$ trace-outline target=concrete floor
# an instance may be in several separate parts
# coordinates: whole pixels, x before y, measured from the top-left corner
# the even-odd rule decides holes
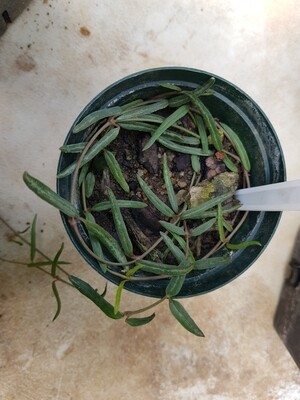
[[[74,119],[85,105],[106,86],[129,73],[152,67],[173,65],[194,67],[212,72],[231,81],[248,93],[263,109],[271,121],[280,139],[286,159],[288,179],[299,179],[300,71],[300,3],[296,0],[169,0],[161,1],[114,0],[73,1],[61,0],[33,0],[23,14],[11,25],[0,39],[1,203],[1,216],[17,229],[22,229],[38,213],[38,229],[43,231],[39,239],[40,247],[50,254],[56,253],[61,241],[65,242],[65,259],[72,261],[71,271],[99,288],[104,287],[104,280],[88,267],[74,250],[64,231],[58,213],[35,197],[22,183],[22,174],[25,169],[54,187],[58,150]],[[262,257],[245,273],[231,284],[207,295],[182,301],[206,334],[205,340],[195,337],[184,331],[171,316],[165,303],[157,308],[157,317],[150,325],[136,329],[105,318],[93,305],[69,288],[61,288],[63,308],[60,318],[52,324],[55,303],[48,277],[19,265],[2,264],[0,268],[0,398],[4,400],[92,399],[231,400],[243,399],[260,400],[300,400],[300,373],[275,331],[272,323],[283,279],[300,221],[300,212],[283,213],[278,230]],[[21,261],[28,251],[8,242],[8,229],[1,225],[1,254]],[[124,293],[123,302],[129,310],[137,300],[134,294]],[[140,306],[149,304],[150,299],[139,297]]]

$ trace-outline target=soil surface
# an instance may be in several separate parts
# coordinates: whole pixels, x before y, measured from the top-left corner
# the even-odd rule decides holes
[[[179,198],[186,198],[194,172],[192,168],[190,155],[173,152],[165,148],[156,142],[147,151],[141,151],[150,137],[149,134],[137,132],[121,131],[118,137],[108,148],[115,156],[121,166],[124,175],[130,189],[130,193],[125,193],[111,175],[106,167],[102,156],[94,161],[92,165],[92,170],[96,176],[96,182],[93,194],[88,200],[87,204],[90,208],[96,203],[107,200],[106,187],[111,187],[117,199],[136,200],[143,201],[149,205],[145,208],[137,209],[122,208],[121,211],[134,245],[135,254],[140,254],[149,247],[159,238],[162,227],[158,221],[170,219],[160,213],[147,199],[137,182],[136,175],[141,176],[148,185],[162,201],[169,205],[166,188],[164,184],[162,162],[163,154],[166,153],[172,181],[175,192]],[[216,175],[227,170],[218,153],[209,157],[201,157],[201,171],[197,181],[210,180]],[[219,240],[216,228],[195,239],[190,240],[190,249],[199,257],[205,255]],[[117,238],[112,222],[111,213],[107,211],[94,213],[96,221]],[[163,260],[162,252],[164,247],[158,246],[154,259]],[[198,226],[199,222],[189,221],[189,229]],[[172,256],[163,261],[173,262]],[[229,215],[229,220],[233,217]]]

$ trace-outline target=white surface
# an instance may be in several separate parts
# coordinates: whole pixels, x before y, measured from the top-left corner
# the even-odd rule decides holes
[[[103,287],[104,281],[88,268],[74,250],[64,232],[58,213],[35,197],[22,183],[22,172],[26,170],[54,187],[59,148],[74,119],[85,105],[101,90],[123,76],[146,68],[172,65],[193,67],[217,74],[239,86],[259,104],[271,121],[279,137],[286,159],[288,180],[299,179],[300,161],[299,150],[300,102],[300,2],[296,0],[144,0],[90,0],[33,0],[29,7],[9,28],[0,39],[0,90],[1,214],[18,230],[38,212],[39,218],[38,227],[47,231],[40,238],[40,244],[50,255],[57,251],[62,240],[66,243],[65,257],[73,262],[72,271],[96,286]],[[15,266],[0,266],[1,286],[0,398],[6,399],[130,399],[204,399],[300,400],[300,373],[272,327],[272,321],[283,279],[300,221],[300,212],[284,213],[277,231],[266,251],[250,269],[230,285],[200,298],[187,299],[183,302],[207,335],[202,341],[183,331],[170,316],[167,307],[159,307],[156,319],[148,326],[134,331],[125,325],[105,319],[92,305],[68,289],[63,291],[63,311],[59,320],[51,325],[54,303],[47,278]],[[2,227],[2,253],[12,257],[21,257],[21,251],[7,242],[7,230]],[[126,293],[123,299],[129,309],[136,300],[136,296]],[[149,299],[138,298],[141,304],[149,304]]]
[[[275,184],[260,186],[237,190],[235,193],[235,197],[242,203],[240,210],[247,211],[300,211],[300,180],[295,180]]]

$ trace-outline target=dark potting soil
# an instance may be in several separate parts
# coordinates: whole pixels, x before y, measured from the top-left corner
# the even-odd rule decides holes
[[[103,155],[94,161],[91,168],[96,177],[95,189],[92,195],[87,201],[88,209],[99,202],[107,200],[106,187],[110,187],[118,200],[134,200],[143,201],[149,205],[145,208],[136,209],[120,208],[133,243],[136,254],[140,254],[152,245],[159,238],[162,227],[159,221],[169,219],[162,214],[150,203],[137,183],[136,175],[140,175],[147,184],[163,202],[169,205],[166,189],[164,183],[162,162],[164,153],[166,153],[172,181],[175,193],[179,193],[179,197],[183,198],[188,195],[189,187],[194,173],[192,168],[190,155],[170,151],[156,142],[146,151],[141,150],[149,139],[149,134],[137,132],[121,131],[116,139],[107,149],[114,153],[130,189],[129,194],[124,191],[110,174],[105,164]],[[199,257],[208,253],[218,241],[219,237],[216,230],[212,230],[195,239],[191,239],[190,246],[191,250]],[[227,170],[222,160],[214,156],[201,157],[201,172],[199,181],[206,179],[210,180],[216,175]],[[93,213],[97,223],[117,238],[112,221],[111,213],[109,211]],[[160,251],[164,246],[157,246],[156,257],[162,261]],[[196,227],[200,223],[189,221],[189,228]],[[172,257],[168,257],[167,262],[173,262]],[[228,220],[233,217],[229,215]]]

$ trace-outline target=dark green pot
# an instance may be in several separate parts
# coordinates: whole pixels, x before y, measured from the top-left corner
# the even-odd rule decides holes
[[[89,130],[84,131],[76,135],[72,134],[73,127],[86,115],[100,108],[123,104],[138,98],[148,98],[161,92],[160,83],[172,83],[179,86],[192,89],[208,80],[210,76],[215,76],[216,80],[214,87],[215,95],[204,97],[203,100],[214,116],[219,118],[239,134],[248,152],[252,167],[250,179],[252,186],[281,182],[285,180],[285,167],[283,153],[277,136],[270,122],[256,103],[245,93],[229,82],[217,76],[203,71],[186,68],[169,67],[147,70],[131,75],[113,84],[103,91],[92,100],[77,117],[66,138],[65,144],[69,144],[82,139],[87,135]],[[250,240],[258,240],[263,247],[253,246],[236,252],[230,265],[217,267],[206,272],[196,271],[188,276],[178,297],[185,297],[199,295],[213,290],[231,281],[247,269],[260,255],[265,249],[276,229],[280,218],[280,212],[251,212],[243,225],[234,237],[234,242]],[[145,296],[158,297],[163,297],[168,280],[156,280],[152,281],[135,281],[126,283],[126,289]],[[62,215],[64,225],[75,247],[86,261],[98,272],[103,275],[96,260],[91,257],[84,249],[74,234],[66,216]],[[57,190],[60,195],[69,199],[71,178],[67,177],[57,181]],[[58,167],[58,173],[76,159],[76,155],[67,154],[60,157]],[[121,281],[116,277],[108,273],[104,277],[116,284]],[[79,225],[83,238],[88,242],[87,236],[83,226]]]

